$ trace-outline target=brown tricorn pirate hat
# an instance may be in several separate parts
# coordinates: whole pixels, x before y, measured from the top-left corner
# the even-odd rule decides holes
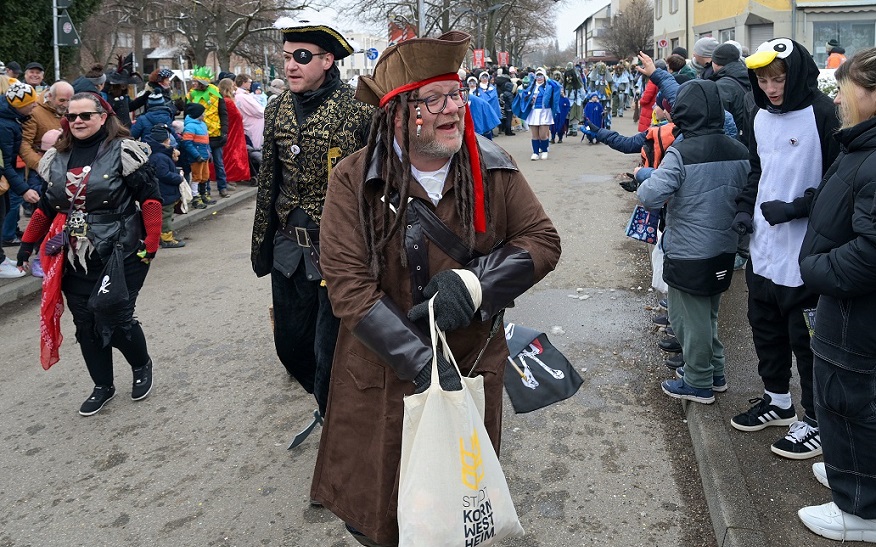
[[[420,87],[416,84],[451,73],[456,74],[467,54],[471,36],[461,31],[450,31],[437,38],[419,38],[407,40],[391,46],[384,51],[377,63],[372,75],[359,76],[356,94],[356,98],[363,102],[378,106],[396,94]]]

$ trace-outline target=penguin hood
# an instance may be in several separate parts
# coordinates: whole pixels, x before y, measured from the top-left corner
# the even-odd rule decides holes
[[[782,113],[804,109],[812,104],[821,93],[818,89],[817,82],[819,74],[819,70],[807,49],[797,42],[788,38],[775,38],[760,45],[754,53],[745,59],[746,64],[755,102],[762,109],[777,110]],[[786,66],[786,75],[783,102],[780,107],[772,106],[765,93],[760,89],[754,69],[766,66],[777,58],[783,60]]]

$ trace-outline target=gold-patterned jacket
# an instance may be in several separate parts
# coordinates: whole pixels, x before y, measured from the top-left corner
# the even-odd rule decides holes
[[[286,219],[280,219],[277,213],[277,200],[281,193],[281,185],[287,185],[283,199],[288,201],[290,193],[296,196],[291,208],[301,207],[315,223],[319,224],[331,169],[341,160],[365,145],[374,107],[354,99],[354,89],[345,84],[334,90],[300,126],[295,113],[295,95],[288,90],[269,103],[265,112],[265,126],[262,162],[258,177],[258,188],[252,240],[251,257],[254,272],[260,277],[268,274],[272,270],[274,237],[277,230]],[[281,148],[281,139],[285,145]]]

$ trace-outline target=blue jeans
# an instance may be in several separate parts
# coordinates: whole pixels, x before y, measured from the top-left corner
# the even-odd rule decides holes
[[[319,281],[307,280],[303,259],[294,273],[287,279],[276,267],[271,271],[274,318],[274,337],[277,354],[286,369],[301,385],[308,392],[314,394],[321,414],[325,415],[329,390],[330,373],[340,324],[340,320],[333,315],[326,288],[321,286]]]
[[[215,146],[211,143],[211,148],[215,170],[217,187],[218,190],[225,190],[227,186],[226,172],[224,167],[222,146]]]
[[[3,222],[2,227],[2,240],[15,240],[20,214],[20,206],[24,201],[21,196],[10,190],[8,193],[9,199],[9,209]]]

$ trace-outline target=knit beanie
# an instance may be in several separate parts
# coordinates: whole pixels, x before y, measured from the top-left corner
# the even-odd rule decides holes
[[[694,46],[694,54],[706,58],[711,58],[715,50],[719,44],[715,38],[711,37],[704,37],[697,40]]]
[[[194,119],[200,118],[205,112],[205,107],[198,103],[189,103],[185,108],[185,115]]]
[[[6,92],[6,100],[12,107],[18,109],[23,108],[35,102],[38,96],[31,85],[21,82],[13,83]]]
[[[167,127],[162,124],[160,125],[156,125],[151,128],[150,135],[150,139],[158,143],[162,143],[169,139],[169,133]]]
[[[725,43],[718,46],[714,51],[712,55],[712,63],[722,66],[725,66],[740,59],[740,52],[734,45]]]
[[[165,104],[165,99],[163,94],[159,91],[154,91],[148,96],[147,105],[147,110],[149,107],[164,106]]]
[[[687,49],[681,46],[677,47],[672,50],[672,54],[677,54],[681,56],[686,59],[690,56],[689,55]]]

